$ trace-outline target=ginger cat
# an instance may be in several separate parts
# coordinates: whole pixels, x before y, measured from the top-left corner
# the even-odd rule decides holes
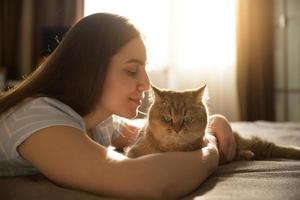
[[[151,106],[149,112],[148,120],[145,126],[142,130],[135,144],[125,149],[126,156],[133,158],[148,154],[171,151],[190,151],[202,148],[202,143],[206,128],[208,119],[207,107],[203,101],[203,95],[205,90],[205,86],[198,89],[190,90],[179,92],[168,90],[162,90],[152,86],[155,97],[154,103]],[[234,133],[235,138],[237,145],[237,150],[235,160],[247,160],[271,158],[279,158],[300,159],[300,150],[292,147],[283,147],[256,137],[249,139],[241,137],[238,133]]]

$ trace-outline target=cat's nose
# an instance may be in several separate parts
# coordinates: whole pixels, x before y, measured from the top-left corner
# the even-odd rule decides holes
[[[182,126],[178,124],[176,125],[174,125],[174,129],[176,133],[179,133],[182,128]]]

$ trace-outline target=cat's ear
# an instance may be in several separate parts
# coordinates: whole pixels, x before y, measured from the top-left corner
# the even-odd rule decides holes
[[[155,101],[160,101],[162,97],[162,91],[157,87],[153,85],[151,85],[152,90],[155,96]]]
[[[194,94],[196,98],[196,101],[202,101],[205,91],[206,88],[206,84],[204,85],[199,88],[194,90]]]

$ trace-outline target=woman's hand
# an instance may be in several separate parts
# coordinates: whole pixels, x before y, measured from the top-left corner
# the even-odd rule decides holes
[[[205,134],[203,141],[202,147],[206,147],[208,146],[216,148],[218,152],[218,144],[217,140],[215,136],[211,134]]]
[[[226,163],[233,160],[235,156],[236,152],[236,144],[232,130],[232,129],[228,121],[224,116],[220,115],[213,115],[209,117],[208,127],[207,128],[207,132],[212,134],[217,138],[220,157],[220,164]]]

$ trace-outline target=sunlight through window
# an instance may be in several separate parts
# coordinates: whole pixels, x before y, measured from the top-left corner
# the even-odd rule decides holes
[[[169,22],[168,17],[169,17],[168,8],[168,1],[163,0],[158,3],[153,3],[153,1],[137,0],[130,0],[126,1],[122,0],[85,0],[85,16],[95,13],[100,12],[107,12],[122,15],[130,19],[142,33],[144,37],[147,48],[148,64],[148,68],[159,68],[164,67],[167,62],[167,50],[169,30],[168,26]]]
[[[161,0],[159,1],[147,0],[85,0],[85,16],[98,12],[107,12],[119,14],[127,17],[139,28],[145,37],[145,41],[147,46],[149,68],[175,67],[194,68],[201,68],[214,66],[223,67],[234,65],[235,59],[235,0]]]
[[[178,42],[178,53],[177,58],[179,58],[178,63],[179,67],[183,65],[189,67],[222,66],[222,67],[234,65],[235,55],[235,1],[231,0],[224,1],[220,0],[202,0],[198,1],[190,0],[186,0],[182,1],[178,1],[178,13],[176,30],[180,36]]]

